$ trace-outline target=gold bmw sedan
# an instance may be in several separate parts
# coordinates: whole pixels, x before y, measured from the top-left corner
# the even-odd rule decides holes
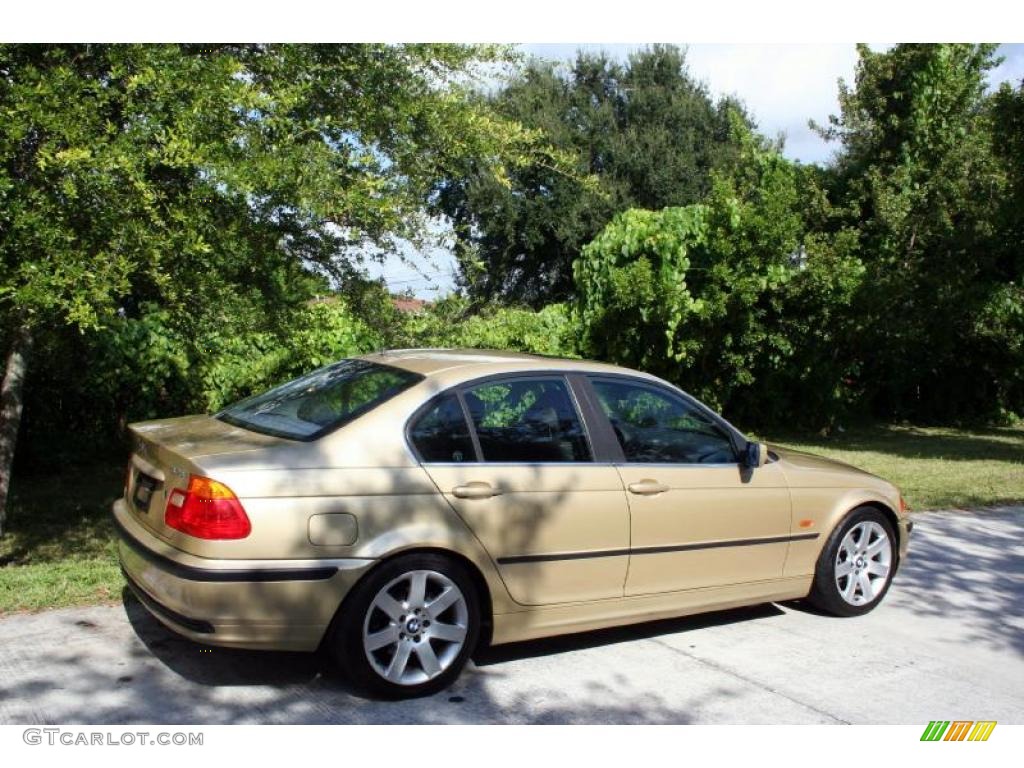
[[[398,697],[436,692],[454,680],[479,642],[497,644],[771,601],[805,598],[830,613],[855,617],[880,603],[906,550],[911,526],[900,492],[887,481],[840,463],[751,441],[700,402],[652,375],[608,365],[503,352],[460,350],[397,350],[343,360],[209,416],[193,416],[132,424],[134,444],[124,496],[113,505],[120,559],[129,586],[154,616],[176,632],[203,643],[245,648],[329,651],[356,684],[379,695]]]

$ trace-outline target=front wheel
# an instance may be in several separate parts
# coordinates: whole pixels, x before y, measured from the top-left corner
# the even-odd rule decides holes
[[[432,552],[399,557],[379,567],[356,586],[334,623],[329,638],[330,646],[339,664],[357,686],[371,693],[390,698],[406,698],[434,693],[450,685],[458,676],[476,645],[480,626],[479,601],[473,581],[462,566],[453,560]]]
[[[820,555],[811,592],[807,599],[815,607],[838,616],[856,616],[869,612],[880,603],[890,585],[895,566],[895,536],[891,524],[883,514],[874,508],[861,508],[851,513],[833,532]]]

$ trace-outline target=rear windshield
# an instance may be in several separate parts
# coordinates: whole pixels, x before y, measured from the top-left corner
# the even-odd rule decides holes
[[[230,424],[254,431],[291,439],[312,440],[349,422],[379,405],[422,379],[420,374],[362,360],[344,360],[319,369],[261,394],[242,401],[223,410],[215,416]]]

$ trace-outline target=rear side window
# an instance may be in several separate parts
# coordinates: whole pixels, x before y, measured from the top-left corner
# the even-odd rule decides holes
[[[442,397],[414,423],[410,430],[410,438],[422,461],[426,463],[432,462],[457,463],[475,460],[475,454],[469,431],[462,408],[455,394],[449,394]]]
[[[349,422],[423,379],[419,374],[355,358],[334,363],[285,384],[226,408],[216,417],[230,424],[254,431],[292,439],[312,440]]]
[[[582,462],[591,460],[590,448],[566,382],[556,378],[533,379],[511,378],[486,383],[466,390],[464,396],[480,445],[483,462]]]

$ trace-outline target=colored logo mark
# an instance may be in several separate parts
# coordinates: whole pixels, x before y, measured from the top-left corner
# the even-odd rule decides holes
[[[930,721],[921,737],[920,741],[987,741],[997,724],[997,721]]]

